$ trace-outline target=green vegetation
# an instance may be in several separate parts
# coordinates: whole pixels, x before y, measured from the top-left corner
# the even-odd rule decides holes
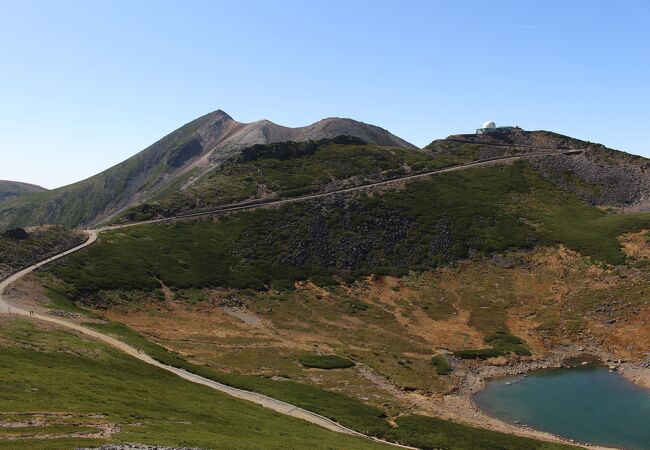
[[[453,422],[431,417],[413,415],[396,418],[397,427],[385,430],[383,437],[401,442],[407,442],[411,445],[423,449],[471,450],[475,449],[488,450],[503,450],[507,449],[528,450],[551,450],[570,449],[575,447],[561,444],[545,443],[522,437],[507,435],[492,431],[460,425]]]
[[[59,439],[6,441],[0,435],[0,449],[35,449],[60,450],[111,442],[139,442],[160,445],[183,446],[206,448],[296,449],[311,448],[369,449],[382,447],[366,440],[333,433],[302,421],[277,414],[247,402],[235,399],[206,387],[194,384],[95,342],[86,340],[66,332],[44,330],[24,321],[14,321],[4,324],[0,332],[0,342],[12,342],[7,346],[0,347],[0,376],[4,382],[0,396],[0,413],[66,412],[83,424],[74,431],[84,432],[95,422],[116,424],[122,430],[110,439],[66,438]],[[45,429],[31,426],[32,430],[20,429],[22,436],[41,434]],[[60,424],[57,430],[64,434],[71,430]]]
[[[182,211],[215,206],[267,196],[288,198],[327,190],[333,187],[360,185],[364,183],[402,176],[408,172],[415,172],[440,168],[475,160],[478,155],[477,145],[470,150],[438,155],[423,151],[416,151],[397,147],[389,148],[366,144],[356,138],[341,136],[337,138],[317,141],[280,143],[254,146],[243,150],[243,154],[205,175],[182,192],[177,189],[167,189],[153,200],[124,212],[117,220],[136,221],[146,220],[160,215],[171,216]]]
[[[467,349],[459,350],[454,352],[454,356],[463,359],[486,359],[501,356],[507,353],[497,348],[483,348],[481,349]]]
[[[98,244],[69,258],[68,262],[55,268],[55,274],[84,294],[96,294],[101,290],[157,289],[162,281],[168,286],[179,288],[197,288],[211,286],[263,289],[270,287],[290,288],[294,281],[316,277],[323,279],[336,275],[348,281],[369,273],[404,275],[410,270],[426,270],[469,255],[473,251],[488,253],[531,247],[538,243],[549,245],[562,244],[592,258],[614,264],[625,261],[617,235],[650,225],[650,214],[609,215],[585,204],[573,195],[560,191],[521,161],[513,165],[467,170],[444,174],[411,184],[401,191],[354,199],[332,205],[308,202],[220,217],[219,222],[180,222],[168,225],[149,225],[103,233]]]
[[[195,155],[196,147],[192,139],[198,130],[215,118],[215,112],[196,119],[166,136],[134,156],[88,179],[66,186],[48,191],[26,195],[0,204],[0,229],[45,224],[56,224],[72,228],[91,223],[129,204],[136,194],[145,194],[161,183],[169,173],[173,173],[180,160],[178,155]]]
[[[335,355],[304,355],[299,358],[299,361],[303,366],[311,368],[328,369],[349,368],[355,365],[354,361],[346,358]]]
[[[32,193],[47,190],[42,187],[30,184],[25,183],[2,180],[0,180],[0,203],[6,202],[6,201]]]
[[[474,349],[465,349],[454,352],[454,355],[463,359],[485,359],[505,355],[512,353],[525,356],[531,355],[530,351],[523,340],[511,334],[505,330],[499,330],[485,337],[485,342],[491,346],[490,348]]]
[[[9,435],[13,438],[27,438],[40,435],[51,434],[62,434],[85,433],[89,433],[98,431],[98,429],[93,427],[80,425],[52,425],[50,426],[28,427],[16,427],[0,428],[0,440],[2,440],[4,436]]]
[[[37,272],[40,285],[45,289],[45,295],[49,300],[49,304],[45,305],[49,308],[56,310],[74,313],[89,317],[96,317],[96,315],[91,311],[78,305],[73,299],[78,296],[76,291],[69,285],[53,276],[50,272]]]
[[[527,205],[529,209],[524,216],[536,226],[541,243],[547,245],[563,244],[569,248],[594,259],[611,264],[621,264],[625,262],[625,256],[621,249],[620,243],[617,238],[621,235],[629,232],[638,231],[650,225],[650,213],[611,214],[586,205],[575,196],[561,191],[552,187],[549,182],[539,181],[535,186],[535,195],[527,196]]]
[[[431,362],[435,368],[438,375],[447,375],[451,373],[452,369],[446,357],[440,354],[441,355],[436,355],[431,358]]]
[[[63,250],[74,246],[81,243],[86,238],[82,235],[61,227],[46,227],[27,232],[21,229],[13,231],[22,238],[9,237],[11,233],[6,233],[0,234],[0,279],[19,269],[23,268],[57,253]]]
[[[291,403],[322,415],[364,433],[385,426],[385,413],[381,409],[373,407],[347,396],[308,385],[289,381],[277,381],[260,377],[218,372],[206,367],[193,364],[161,346],[146,339],[131,329],[122,324],[113,322],[106,324],[89,323],[85,325],[103,332],[115,335],[130,345],[137,348],[159,361],[172,366],[181,368],[221,383],[242,389],[258,392]]]
[[[209,368],[189,363],[174,353],[146,339],[126,326],[112,322],[108,324],[85,324],[94,328],[117,336],[163,363],[182,368],[210,379],[239,388],[262,393],[291,403],[322,415],[363,433],[423,448],[442,448],[452,450],[463,450],[472,448],[513,450],[526,449],[553,450],[568,449],[574,447],[555,444],[548,444],[533,440],[475,428],[435,418],[419,416],[405,416],[398,418],[399,429],[393,429],[387,421],[385,413],[380,409],[363,403],[350,397],[316,387],[289,381],[279,381],[258,377],[220,373]]]

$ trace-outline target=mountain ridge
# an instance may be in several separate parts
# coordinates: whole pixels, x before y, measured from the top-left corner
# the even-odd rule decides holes
[[[496,132],[488,134],[468,134],[452,135],[444,139],[434,140],[424,149],[439,154],[453,153],[464,147],[480,147],[479,160],[501,155],[505,151],[524,152],[551,148],[562,150],[584,150],[581,154],[569,159],[556,155],[548,155],[531,161],[531,166],[544,177],[562,189],[573,193],[591,205],[600,207],[613,208],[622,212],[650,212],[650,159],[607,147],[601,144],[583,140],[545,130],[528,131],[515,129],[505,132]]]
[[[173,181],[183,177],[182,186],[190,185],[198,176],[215,167],[237,154],[239,150],[251,145],[287,141],[308,141],[344,135],[351,135],[377,145],[416,149],[417,147],[379,127],[350,119],[328,118],[303,127],[293,128],[281,126],[267,120],[248,123],[238,122],[222,110],[216,110],[187,123],[128,159],[91,177],[73,184],[49,191],[11,200],[0,207],[0,229],[22,226],[54,224],[72,227],[95,225],[109,219],[129,206],[149,198]]]
[[[0,203],[2,203],[21,196],[27,195],[31,193],[46,191],[47,189],[37,185],[23,182],[4,180],[0,180]]]

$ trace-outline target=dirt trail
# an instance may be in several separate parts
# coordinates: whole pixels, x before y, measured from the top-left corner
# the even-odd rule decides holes
[[[283,199],[275,199],[271,198],[255,200],[189,212],[166,218],[155,219],[121,225],[105,226],[97,230],[102,231],[139,225],[157,223],[179,219],[199,217],[208,215],[274,206],[320,198],[343,193],[355,192],[404,182],[455,171],[478,167],[512,162],[523,159],[556,155],[570,156],[582,153],[584,150],[561,150],[549,151],[545,149],[530,148],[534,151],[527,154],[500,156],[439,169],[435,169],[382,181],[347,188],[343,188],[321,193],[311,194]]]
[[[81,333],[103,342],[131,356],[149,364],[173,373],[178,376],[191,382],[203,385],[243,400],[247,400],[277,412],[303,420],[335,432],[361,437],[400,448],[414,448],[377,439],[363,434],[348,428],[320,415],[285,402],[260,394],[235,388],[194,374],[182,369],[163,364],[135,348],[119,340],[107,335],[75,323],[58,318],[36,313],[13,306],[6,302],[3,296],[6,289],[12,284],[41,266],[79,250],[92,244],[97,238],[98,230],[85,231],[89,237],[87,241],[80,245],[22,270],[0,282],[0,314],[10,314],[43,321],[58,325]]]
[[[59,318],[47,316],[13,306],[5,301],[3,294],[10,285],[42,266],[86,247],[95,242],[100,232],[145,224],[157,223],[177,219],[189,218],[283,204],[314,199],[341,193],[360,191],[367,189],[464,169],[508,162],[526,158],[560,154],[571,155],[582,151],[546,151],[535,153],[491,158],[462,165],[445,168],[350,188],[286,199],[261,201],[244,203],[190,213],[170,218],[152,220],[122,225],[106,226],[91,230],[84,230],[89,237],[84,243],[17,272],[0,282],[0,314],[11,314],[52,323],[81,333],[110,345],[139,360],[173,373],[182,378],[195,383],[204,385],[237,398],[249,401],[283,414],[304,420],[335,432],[361,437],[396,447],[413,449],[414,448],[373,438],[343,426],[325,417],[279,400],[260,394],[231,387],[172,366],[165,365],[119,340],[105,334]]]

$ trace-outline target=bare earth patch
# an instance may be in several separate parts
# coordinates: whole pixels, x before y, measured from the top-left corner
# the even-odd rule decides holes
[[[120,428],[107,420],[103,414],[85,414],[58,412],[43,412],[23,413],[1,412],[0,417],[0,441],[31,440],[46,440],[70,438],[107,439],[120,432]]]

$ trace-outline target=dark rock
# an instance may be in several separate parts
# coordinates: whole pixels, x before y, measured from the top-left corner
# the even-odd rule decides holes
[[[593,205],[611,206],[642,211],[650,210],[650,173],[647,169],[650,165],[645,159],[609,149],[595,147],[580,154],[569,157],[562,155],[554,155],[531,159],[530,164],[543,176],[562,189],[574,193],[587,202]]]
[[[364,145],[368,144],[364,140],[351,136],[341,135],[330,139],[322,139],[317,141],[295,142],[292,141],[267,144],[256,144],[243,149],[236,160],[243,162],[266,158],[270,158],[284,160],[313,154],[318,148],[329,144],[348,145]]]
[[[9,238],[19,240],[25,240],[29,238],[29,233],[28,235],[27,231],[22,228],[16,228],[9,230],[5,231],[2,235]]]

